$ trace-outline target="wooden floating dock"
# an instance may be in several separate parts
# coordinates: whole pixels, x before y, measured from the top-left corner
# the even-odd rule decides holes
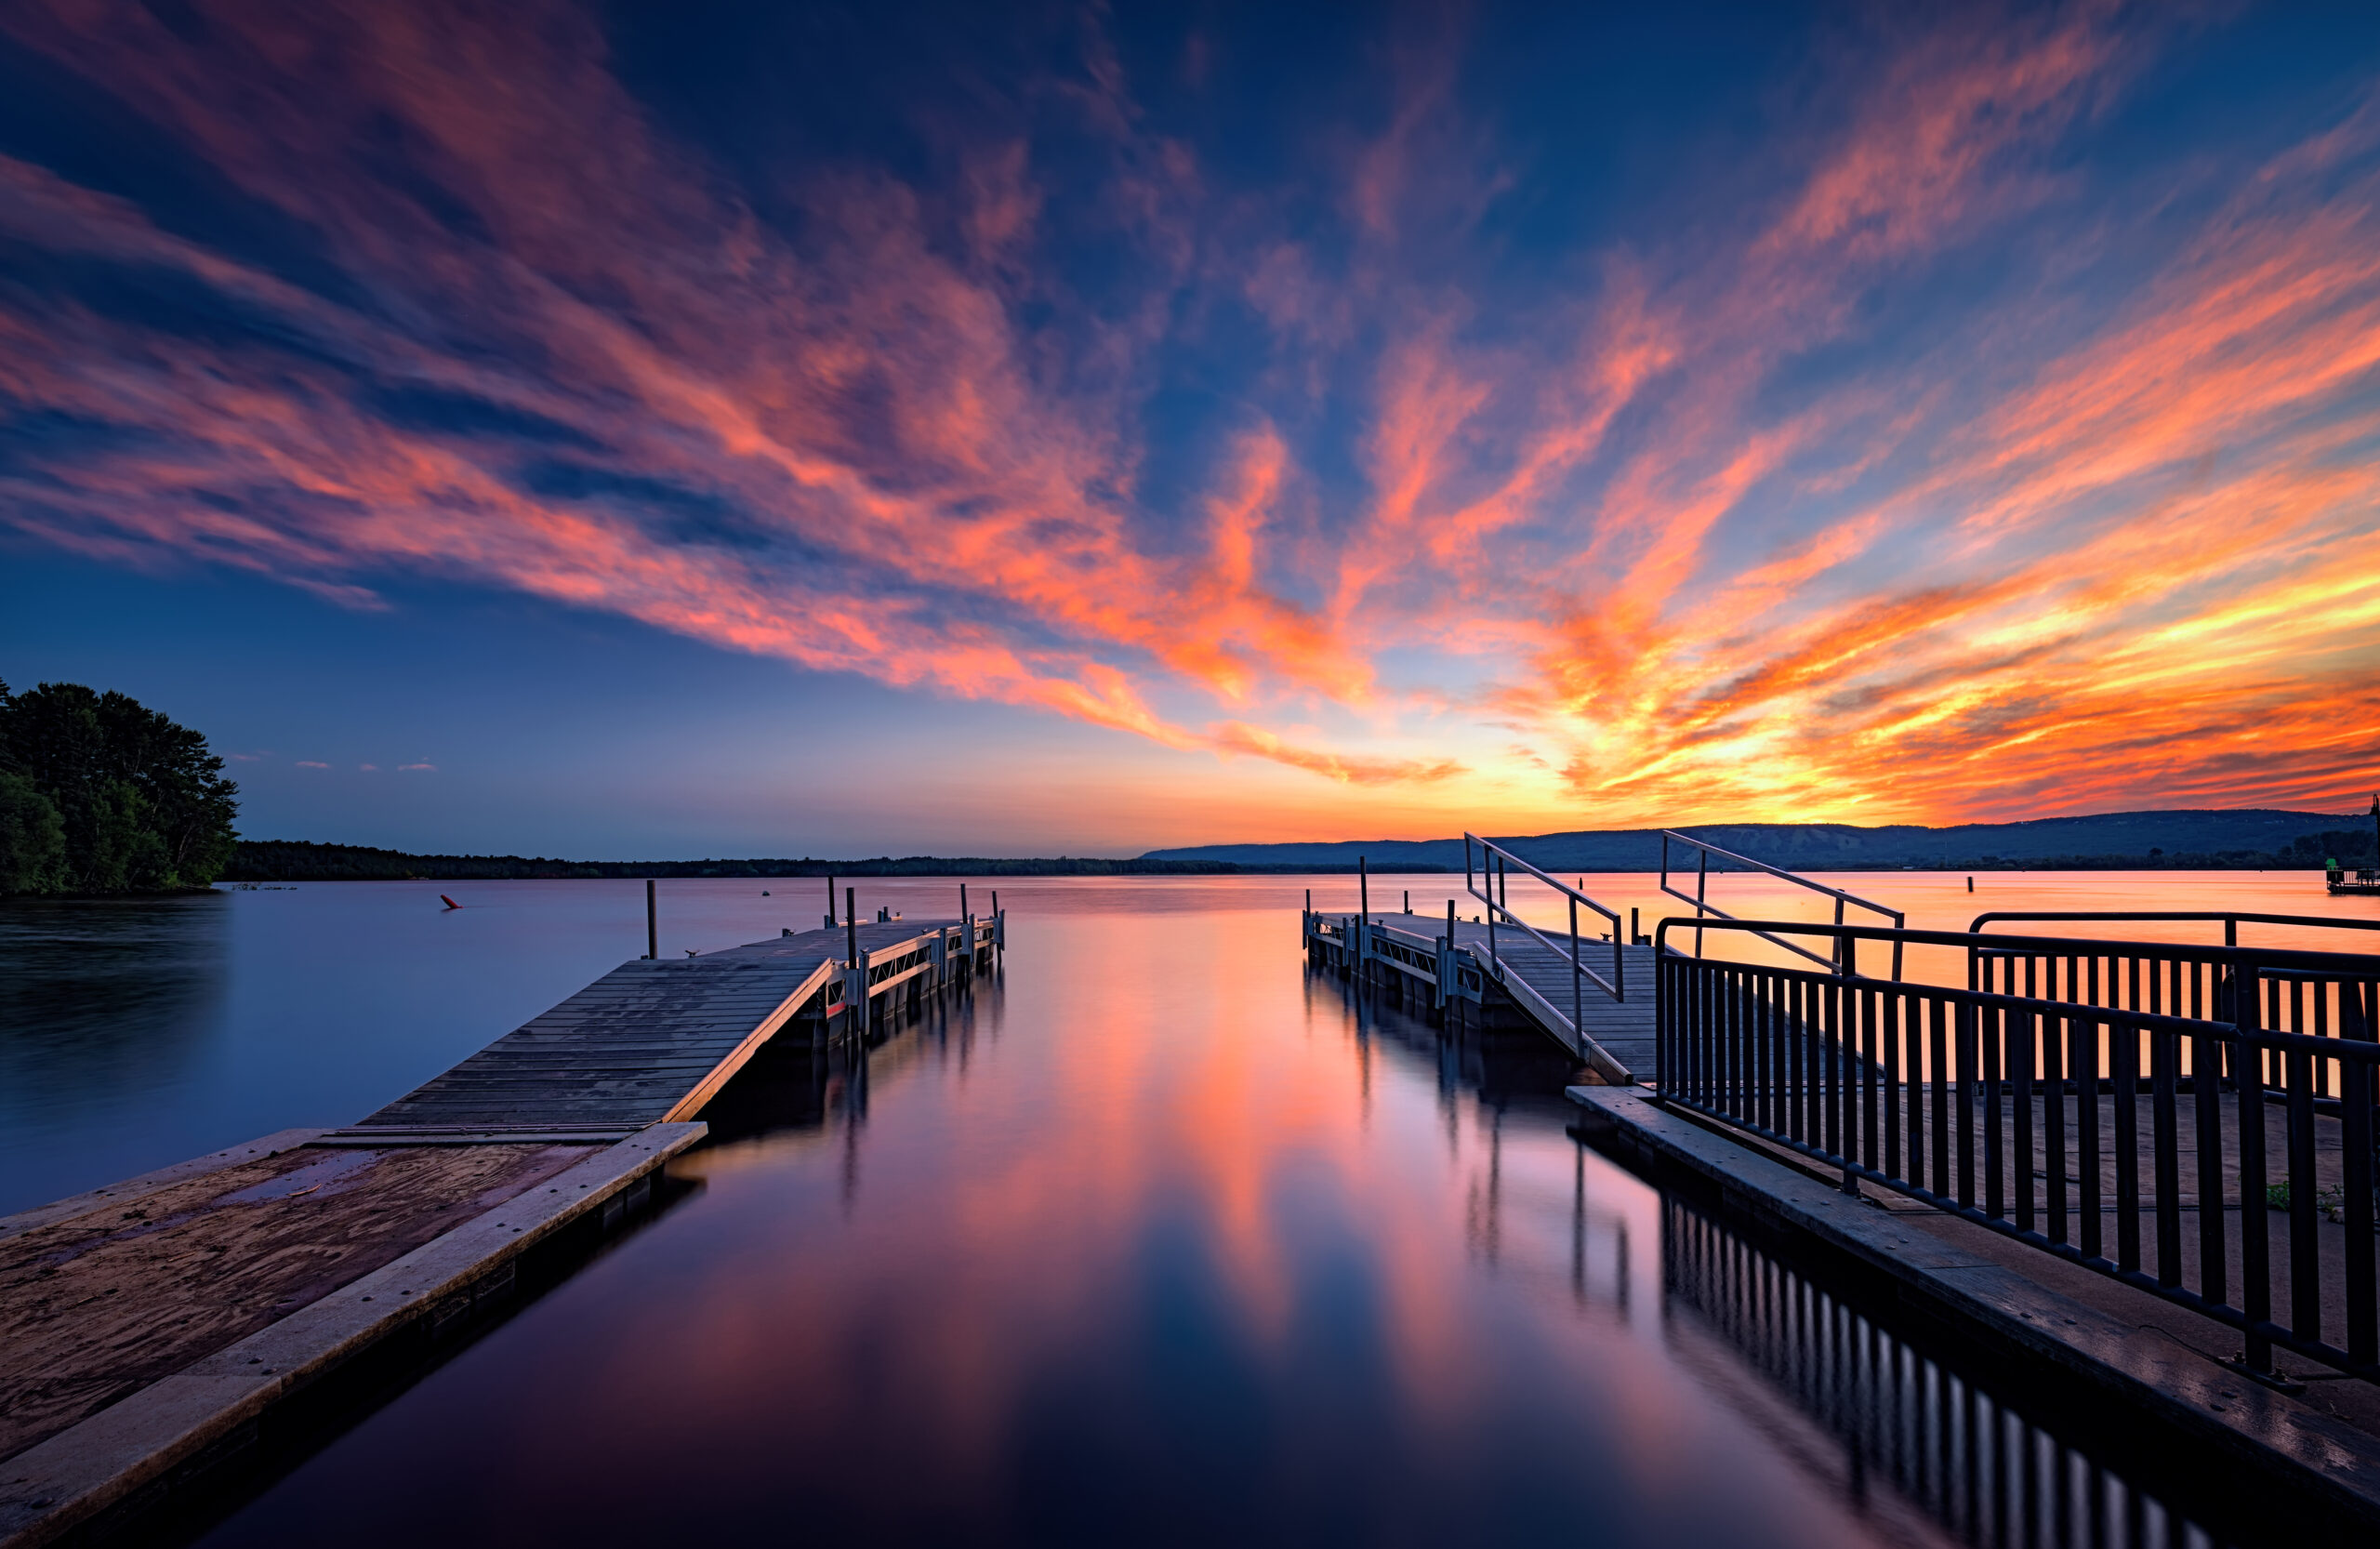
[[[1004,917],[925,922],[877,921],[798,933],[696,957],[629,961],[443,1075],[329,1138],[347,1145],[464,1143],[494,1138],[612,1139],[654,1124],[689,1119],[768,1041],[800,1015],[827,1025],[862,999],[857,982],[864,980],[872,1015],[982,970],[1004,943]],[[854,933],[859,954],[856,971],[846,960]]]
[[[1487,923],[1457,918],[1451,952],[1445,947],[1449,924],[1441,915],[1377,911],[1367,917],[1306,912],[1302,934],[1310,959],[1327,967],[1429,996],[1433,1008],[1495,1021],[1514,1019],[1553,1038],[1609,1084],[1628,1085],[1656,1078],[1657,1065],[1653,948],[1626,943],[1619,947],[1620,1000],[1589,981],[1574,992],[1571,966],[1524,932],[1505,925],[1491,933]],[[1581,955],[1608,975],[1612,950],[1608,941],[1581,941]],[[1574,1009],[1582,1026],[1572,1028]]]
[[[694,1117],[765,1042],[791,1028],[818,1039],[849,1038],[992,969],[1005,946],[1004,915],[916,922],[887,920],[798,933],[680,960],[634,960],[349,1129],[290,1131],[0,1220],[0,1549],[113,1535],[283,1429],[297,1432],[338,1378],[426,1354],[507,1304],[543,1253],[563,1262],[647,1201],[659,1167],[707,1132]]]

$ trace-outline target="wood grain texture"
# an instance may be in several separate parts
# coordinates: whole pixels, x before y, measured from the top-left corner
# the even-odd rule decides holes
[[[374,1139],[403,1131],[484,1133],[564,1130],[625,1132],[649,1124],[689,1118],[771,1036],[826,987],[847,949],[846,933],[838,929],[813,931],[691,958],[630,960],[442,1075],[364,1119],[343,1137]],[[863,953],[928,949],[919,939],[959,923],[953,920],[861,923],[857,933]]]
[[[15,1454],[121,1398],[279,1319],[547,1180],[601,1148],[588,1145],[490,1145],[466,1147],[338,1150],[305,1147],[245,1160],[25,1231],[0,1243],[0,1459]]]
[[[1627,999],[1617,1001],[1589,980],[1576,1000],[1582,1012],[1586,1035],[1639,1082],[1657,1077],[1658,1048],[1654,997],[1654,955],[1651,947],[1622,945],[1621,986]],[[1499,925],[1494,934],[1495,951],[1510,980],[1517,979],[1567,1020],[1574,1006],[1571,965],[1521,929]],[[1409,945],[1434,943],[1447,932],[1443,916],[1374,912],[1371,924]],[[1455,922],[1456,944],[1486,958],[1490,939],[1488,925],[1464,919]],[[1581,937],[1581,961],[1609,978],[1612,952],[1609,942]],[[1526,996],[1514,999],[1535,1020],[1544,1022]],[[1547,1024],[1546,1032],[1567,1043],[1562,1026]],[[1558,937],[1548,932],[1567,949],[1567,930]]]

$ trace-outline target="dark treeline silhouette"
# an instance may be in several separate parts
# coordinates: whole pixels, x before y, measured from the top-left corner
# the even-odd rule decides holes
[[[1290,869],[1215,862],[1064,857],[1032,859],[924,856],[838,860],[765,858],[610,862],[515,856],[419,854],[382,849],[289,841],[242,841],[223,875],[225,880],[256,881],[648,878],[772,878],[793,877],[1229,875]]]
[[[78,683],[46,683],[18,695],[0,682],[0,894],[112,894],[165,892],[209,885],[234,851],[237,786],[221,777],[222,760],[210,752],[205,736],[117,692],[98,693]]]

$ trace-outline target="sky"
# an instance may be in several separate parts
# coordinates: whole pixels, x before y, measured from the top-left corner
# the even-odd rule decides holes
[[[1125,854],[1160,845],[1742,821],[1961,822],[2174,806],[2361,810],[2380,755],[2380,8],[2230,6],[1166,7],[16,0],[0,8],[0,679],[116,686],[206,732],[242,784],[249,836],[575,856]]]

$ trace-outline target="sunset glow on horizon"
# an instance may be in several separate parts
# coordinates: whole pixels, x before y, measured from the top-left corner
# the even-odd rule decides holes
[[[0,17],[0,78],[21,86],[0,128],[0,542],[145,577],[257,576],[369,619],[445,588],[615,619],[717,652],[898,690],[904,715],[966,701],[999,708],[1020,746],[1057,717],[1135,773],[1111,801],[1065,778],[1002,794],[1035,836],[1139,845],[1731,821],[1964,822],[2172,806],[2361,811],[2380,757],[2380,29],[2370,15],[1966,7],[1922,26],[1877,10],[1682,12],[1673,24],[1483,12],[873,15],[721,7],[192,5],[178,20],[124,0],[29,0]],[[389,747],[424,782],[456,767],[440,747]]]

